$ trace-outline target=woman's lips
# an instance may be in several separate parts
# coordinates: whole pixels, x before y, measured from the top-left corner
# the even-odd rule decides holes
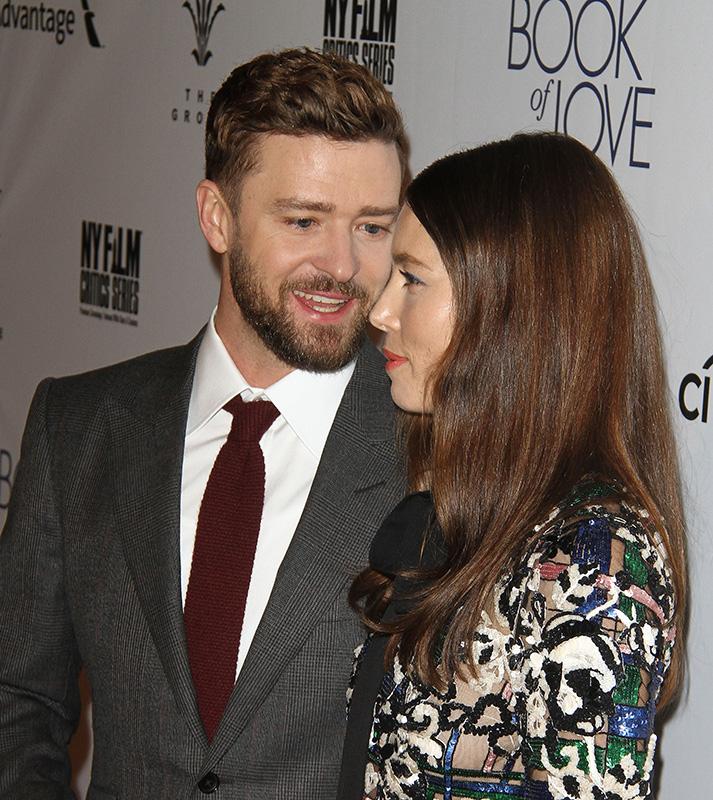
[[[408,361],[408,359],[404,357],[394,353],[386,348],[383,348],[383,353],[387,360],[385,367],[388,372],[400,366]]]

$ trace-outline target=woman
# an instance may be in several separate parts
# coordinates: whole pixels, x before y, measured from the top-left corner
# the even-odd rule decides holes
[[[686,593],[685,550],[677,468],[653,292],[635,225],[611,174],[586,147],[562,135],[530,133],[444,158],[424,170],[411,185],[395,232],[392,276],[370,319],[385,335],[384,348],[394,401],[404,412],[412,493],[387,519],[371,547],[370,566],[354,583],[351,597],[372,632],[356,661],[341,787],[342,798],[571,798],[611,800],[649,797],[655,742],[653,712],[673,696],[680,678],[682,653],[673,643],[682,623]]]

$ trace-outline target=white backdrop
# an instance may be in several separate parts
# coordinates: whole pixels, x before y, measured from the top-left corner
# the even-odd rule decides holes
[[[640,221],[661,306],[667,351],[671,397],[679,431],[688,509],[692,582],[688,687],[675,714],[663,729],[659,763],[659,798],[709,797],[706,778],[713,754],[713,739],[706,723],[713,701],[710,677],[713,660],[713,588],[706,578],[713,570],[711,425],[713,421],[710,393],[713,287],[709,274],[713,251],[712,199],[713,157],[709,143],[713,118],[712,59],[707,34],[713,24],[713,5],[704,0],[683,4],[662,0],[231,0],[49,0],[45,3],[0,0],[0,524],[9,498],[27,407],[36,383],[45,376],[81,371],[191,338],[207,318],[216,300],[217,278],[195,220],[193,190],[202,173],[202,126],[212,92],[233,66],[264,50],[300,45],[338,49],[372,68],[394,93],[412,137],[414,171],[446,152],[532,128],[567,130],[593,148],[613,168]],[[78,787],[87,786],[87,759],[78,769]],[[86,742],[77,744],[80,763]]]

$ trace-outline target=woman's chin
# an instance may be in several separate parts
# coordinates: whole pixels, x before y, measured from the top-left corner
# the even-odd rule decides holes
[[[391,396],[394,403],[399,409],[405,412],[415,414],[420,414],[429,413],[424,404],[423,398],[419,396],[415,396],[411,393],[405,392],[392,382],[391,391]]]

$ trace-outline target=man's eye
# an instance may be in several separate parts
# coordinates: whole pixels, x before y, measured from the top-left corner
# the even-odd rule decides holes
[[[294,218],[289,220],[290,224],[300,229],[305,230],[309,229],[313,224],[314,220],[310,218]]]
[[[366,223],[362,226],[365,232],[372,236],[376,236],[383,233],[388,232],[388,229],[381,225],[374,223]]]
[[[414,275],[406,270],[400,269],[399,271],[404,279],[404,285],[409,286],[424,285],[423,281],[422,281]]]

